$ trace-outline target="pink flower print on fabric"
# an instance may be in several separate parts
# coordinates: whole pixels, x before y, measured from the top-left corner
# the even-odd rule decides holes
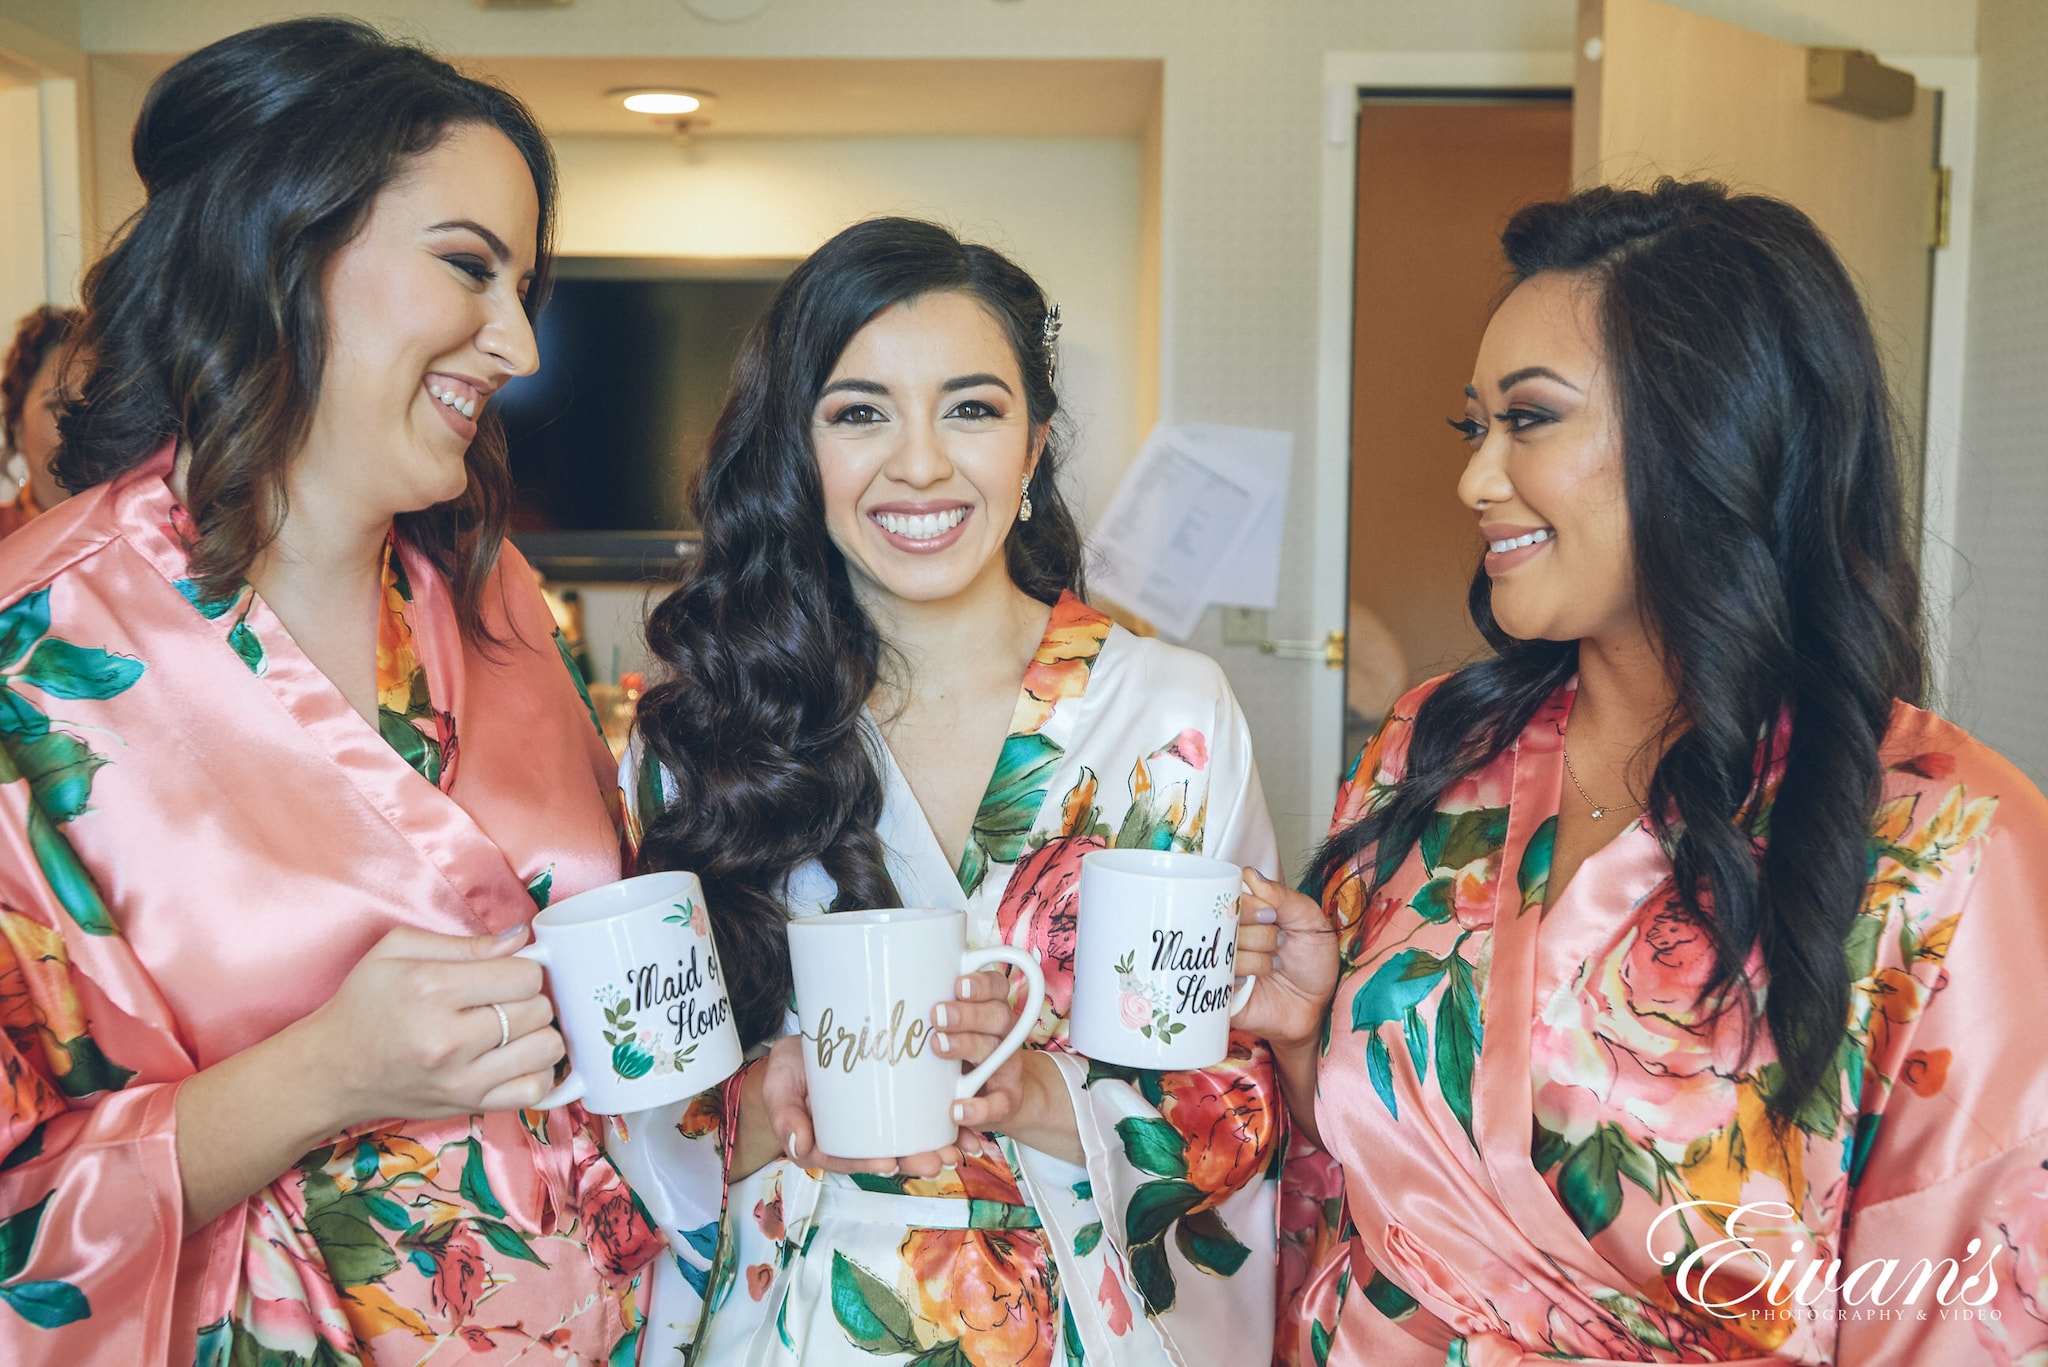
[[[1532,1030],[1532,1062],[1540,1082],[1535,1099],[1538,1120],[1571,1143],[1583,1142],[1605,1123],[1614,1124],[1630,1139],[1647,1148],[1663,1135],[1695,1136],[1719,1131],[1734,1120],[1737,1100],[1736,1074],[1743,1066],[1742,1024],[1734,1012],[1715,1014],[1712,1001],[1694,1004],[1713,967],[1713,950],[1706,935],[1665,892],[1645,905],[1649,912],[1606,956],[1595,958],[1545,1005]]]

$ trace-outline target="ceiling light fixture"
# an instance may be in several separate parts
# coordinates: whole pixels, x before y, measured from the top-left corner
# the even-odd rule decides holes
[[[669,87],[643,87],[620,87],[607,92],[608,97],[623,99],[624,108],[637,113],[656,115],[685,115],[698,112],[710,97],[705,92]]]

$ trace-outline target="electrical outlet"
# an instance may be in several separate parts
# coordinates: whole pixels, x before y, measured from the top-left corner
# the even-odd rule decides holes
[[[1259,647],[1268,637],[1268,612],[1262,609],[1226,606],[1221,609],[1221,626],[1222,640],[1225,645]]]

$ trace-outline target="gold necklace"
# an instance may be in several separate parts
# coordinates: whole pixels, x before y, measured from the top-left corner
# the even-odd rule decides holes
[[[1591,820],[1600,821],[1613,807],[1600,805],[1592,799],[1580,781],[1570,760],[1567,739],[1561,747],[1568,775],[1579,794],[1589,807]],[[1645,805],[1641,800],[1629,804],[1626,810],[1635,810]]]

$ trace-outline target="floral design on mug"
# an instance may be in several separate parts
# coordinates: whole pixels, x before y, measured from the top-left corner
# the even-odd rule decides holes
[[[1127,952],[1114,966],[1119,978],[1118,1010],[1120,1023],[1128,1030],[1135,1030],[1144,1037],[1167,1043],[1186,1029],[1186,1023],[1174,1020],[1161,987],[1138,976],[1135,971],[1135,950]]]
[[[633,1018],[627,994],[613,984],[606,984],[593,995],[603,1007],[606,1021],[604,1040],[612,1047],[611,1068],[617,1076],[629,1082],[648,1076],[686,1070],[693,1061],[697,1047],[695,1042],[671,1051],[658,1038],[654,1031],[640,1029]]]
[[[709,917],[703,914],[703,909],[695,904],[693,900],[686,896],[672,903],[674,911],[663,917],[664,924],[678,924],[689,928],[700,938],[709,937]]]

